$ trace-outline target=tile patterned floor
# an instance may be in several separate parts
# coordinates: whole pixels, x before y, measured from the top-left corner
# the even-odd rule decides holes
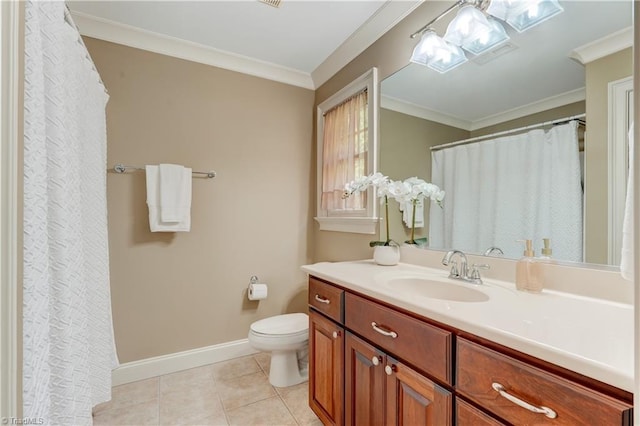
[[[94,425],[101,425],[297,425],[323,425],[308,406],[308,382],[285,388],[272,387],[268,380],[269,354],[262,353],[257,355],[240,358],[114,387],[111,401],[94,408]]]

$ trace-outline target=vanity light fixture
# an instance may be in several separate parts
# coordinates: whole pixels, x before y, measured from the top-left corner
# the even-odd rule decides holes
[[[444,73],[464,63],[467,59],[460,47],[452,44],[439,37],[433,29],[428,29],[423,34],[420,41],[415,47],[410,61],[418,64],[425,65],[441,73]]]
[[[508,40],[509,37],[501,24],[497,21],[489,18],[479,9],[474,5],[467,3],[461,6],[456,16],[448,25],[444,40],[459,46],[472,53],[478,55]]]
[[[557,0],[459,0],[427,24],[411,35],[411,39],[423,35],[415,47],[410,61],[425,65],[443,74],[467,61],[466,57],[460,47],[475,55],[479,55],[509,40],[509,36],[498,19],[506,22],[520,33],[554,16],[563,11]],[[431,26],[443,17],[456,8],[460,8],[457,14],[448,26],[444,38],[440,38]]]
[[[486,12],[506,22],[520,33],[555,16],[564,10],[557,0],[491,0]]]

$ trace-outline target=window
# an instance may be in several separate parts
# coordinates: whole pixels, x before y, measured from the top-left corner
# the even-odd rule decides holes
[[[319,105],[317,110],[318,148],[317,180],[318,184],[317,217],[321,230],[375,234],[378,220],[377,215],[377,203],[372,189],[345,199],[342,198],[345,184],[355,179],[376,172],[378,155],[377,132],[377,111],[378,107],[377,80],[377,69],[374,68]]]

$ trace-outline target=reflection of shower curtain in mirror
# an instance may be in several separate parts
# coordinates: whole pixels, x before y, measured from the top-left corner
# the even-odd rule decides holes
[[[517,258],[523,255],[523,246],[517,239],[532,239],[538,256],[543,238],[551,238],[554,258],[582,262],[583,216],[577,125],[575,121],[547,130],[537,129],[521,134],[443,149],[432,153],[432,182],[446,191],[443,209],[432,208],[430,218],[430,247],[461,250],[479,253],[492,246],[499,246],[504,252],[506,257]]]

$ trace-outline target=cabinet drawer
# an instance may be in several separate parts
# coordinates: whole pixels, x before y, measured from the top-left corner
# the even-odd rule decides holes
[[[457,380],[456,387],[458,391],[487,409],[513,424],[602,425],[628,425],[631,420],[631,406],[625,403],[505,355],[461,338],[457,342]],[[546,413],[535,413],[506,398],[510,395],[535,407],[547,407],[556,413],[556,418],[550,418]],[[500,386],[509,395],[503,396],[493,387]]]
[[[308,301],[309,305],[313,306],[316,310],[320,312],[339,323],[343,323],[344,318],[343,317],[344,291],[336,287],[321,281],[313,277],[309,277]]]
[[[493,418],[459,398],[456,398],[456,410],[457,426],[503,426],[504,424]]]
[[[345,321],[346,327],[369,340],[379,347],[391,354],[402,359],[438,379],[447,383],[451,383],[451,350],[452,334],[448,332],[360,297],[347,293],[345,299]]]

